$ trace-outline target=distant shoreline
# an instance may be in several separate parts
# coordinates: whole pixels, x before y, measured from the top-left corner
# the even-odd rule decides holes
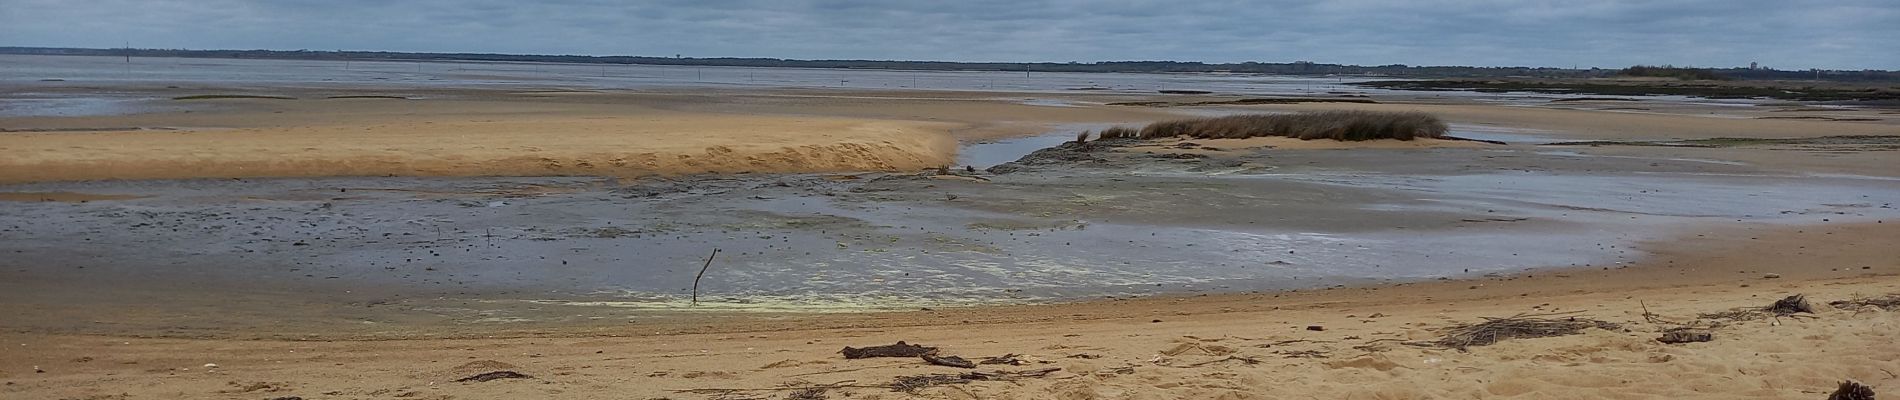
[[[1366,66],[1309,62],[1305,61],[1278,62],[1208,63],[1188,61],[1120,61],[1052,63],[1047,61],[1026,63],[882,60],[811,60],[743,57],[677,57],[500,54],[496,53],[444,53],[365,51],[145,49],[131,48],[112,49],[0,46],[0,54],[258,59],[331,60],[535,62],[577,64],[624,64],[657,65],[948,71],[995,71],[1105,73],[1221,73],[1320,76],[1346,75],[1401,78],[1495,78],[1518,77],[1561,78],[1596,78],[1613,76],[1619,69],[1587,68],[1430,66],[1412,66],[1401,64]],[[1786,71],[1742,68],[1716,68],[1711,71],[1742,79],[1811,79],[1853,81],[1887,80],[1900,82],[1900,71]]]

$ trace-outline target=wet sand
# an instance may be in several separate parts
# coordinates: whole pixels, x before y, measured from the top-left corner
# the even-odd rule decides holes
[[[1625,267],[1560,270],[1455,281],[1278,293],[1156,298],[1055,305],[772,318],[643,319],[610,327],[519,332],[470,339],[225,341],[8,332],[0,363],[3,392],[35,399],[134,396],[244,399],[289,396],[312,398],[709,398],[777,395],[773,388],[845,383],[830,395],[857,398],[1422,398],[1445,397],[1582,399],[1607,398],[1822,398],[1839,380],[1852,379],[1880,388],[1896,385],[1896,311],[1867,306],[1826,307],[1813,316],[1723,322],[1695,316],[1763,305],[1798,292],[1819,303],[1900,293],[1900,255],[1885,240],[1900,232],[1900,224],[1786,227],[1744,224],[1712,229],[1686,239],[1646,243],[1656,256]],[[1020,353],[1026,366],[984,365],[980,371],[1062,369],[1043,378],[939,386],[909,394],[876,387],[901,376],[960,373],[966,370],[926,365],[915,359],[842,360],[839,347],[885,344],[901,340],[941,347],[945,353],[972,358]],[[1525,313],[1564,313],[1622,324],[1619,330],[1590,329],[1577,336],[1513,340],[1464,352],[1405,344],[1433,340],[1445,326]],[[1719,323],[1714,342],[1667,346],[1654,340],[1662,331],[1694,322]],[[522,372],[535,378],[462,383],[450,381],[494,369]],[[733,393],[681,391],[719,388],[759,390]],[[412,332],[425,339],[439,332]]]
[[[1040,153],[988,172],[716,175],[627,181],[608,178],[366,178],[86,182],[13,185],[21,194],[64,193],[140,198],[82,203],[15,203],[0,221],[4,302],[33,303],[9,323],[43,330],[122,334],[158,331],[187,336],[377,335],[427,329],[444,333],[604,326],[720,310],[750,312],[856,312],[1136,297],[1189,293],[1237,293],[1471,277],[1535,268],[1622,265],[1644,259],[1637,244],[1681,237],[1709,225],[1880,222],[1899,218],[1900,179],[1871,175],[1811,174],[1712,159],[1589,154],[1567,146],[1484,145],[1435,148],[1421,140],[1414,147],[1335,149],[1235,147],[1177,158],[1179,143],[1099,143],[1059,157]],[[699,306],[687,305],[694,269],[713,248],[723,249]],[[362,306],[288,315],[284,309],[339,304]],[[106,324],[69,319],[66,315],[95,315]],[[166,298],[167,307],[149,307],[152,298]]]

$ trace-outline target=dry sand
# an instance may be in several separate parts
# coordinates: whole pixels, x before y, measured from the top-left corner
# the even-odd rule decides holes
[[[14,131],[0,136],[0,183],[71,180],[346,176],[606,175],[627,177],[703,173],[910,170],[953,164],[957,139],[974,140],[1038,133],[1064,123],[1141,121],[1166,117],[1161,111],[1027,105],[992,94],[895,92],[870,96],[828,92],[794,91],[722,95],[699,93],[509,92],[453,90],[429,93],[426,99],[322,99],[321,94],[274,90],[304,99],[230,99],[175,101],[204,109],[191,112],[79,117],[23,117],[0,119],[0,128]]]
[[[635,176],[663,174],[916,169],[951,164],[956,145],[945,133],[949,124],[806,117],[778,117],[671,113],[663,116],[489,116],[473,114],[459,120],[166,131],[72,132],[14,133],[0,136],[0,150],[13,154],[0,162],[0,182],[109,179],[149,179],[217,177],[582,175]]]
[[[1660,331],[1697,320],[1697,314],[1764,306],[1785,295],[1801,293],[1819,303],[1900,293],[1900,249],[1890,245],[1900,223],[1803,227],[1731,225],[1683,240],[1646,245],[1656,256],[1627,268],[1541,271],[1523,276],[1274,294],[1165,298],[1055,305],[764,320],[748,324],[644,326],[571,335],[557,331],[516,338],[436,340],[218,341],[6,333],[0,352],[0,393],[12,398],[422,398],[449,399],[569,398],[784,398],[782,387],[842,383],[829,398],[1170,399],[1409,399],[1413,398],[1646,399],[1824,398],[1839,380],[1854,379],[1881,388],[1900,387],[1900,312],[1872,307],[1827,308],[1813,316],[1715,322],[1715,342],[1672,345],[1655,342]],[[899,376],[964,372],[901,358],[845,360],[836,353],[840,347],[885,344],[900,340],[933,345],[966,358],[1022,353],[1031,365],[980,367],[981,371],[1062,368],[1046,377],[934,387],[908,394],[877,387]],[[1564,313],[1622,324],[1617,330],[1589,329],[1575,336],[1514,340],[1465,352],[1406,344],[1431,340],[1446,326],[1526,313]],[[475,383],[450,380],[493,370],[512,370],[535,377]],[[744,392],[677,392],[709,388],[757,389]],[[681,327],[698,333],[657,335]]]
[[[175,101],[199,109],[189,112],[80,117],[19,117],[0,120],[0,128],[14,131],[0,136],[0,182],[114,179],[357,176],[605,175],[622,177],[700,173],[907,170],[952,164],[957,140],[974,141],[1044,132],[1066,124],[1132,124],[1179,117],[1177,109],[1100,105],[1130,98],[1126,95],[1040,95],[971,92],[837,91],[818,90],[646,92],[438,90],[404,93],[416,99],[324,99],[336,93],[280,89],[266,94],[295,96],[299,100],[245,99]],[[1540,130],[1560,139],[1755,137],[1900,134],[1895,121],[1762,120],[1751,116],[1793,114],[1744,108],[1676,104],[1656,113],[1497,105],[1400,103],[1384,104],[1321,103],[1222,108],[1229,111],[1287,111],[1345,109],[1430,112],[1457,123]],[[1289,148],[1416,147],[1420,144],[1382,141],[1356,144],[1280,141],[1266,145]],[[1062,99],[1069,107],[1023,104],[1030,98]]]

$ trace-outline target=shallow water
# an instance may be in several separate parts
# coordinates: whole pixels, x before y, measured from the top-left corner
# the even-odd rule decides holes
[[[632,89],[662,87],[704,86],[959,90],[1075,93],[1080,88],[1096,88],[1087,92],[1154,93],[1158,90],[1200,90],[1232,94],[1310,94],[1359,89],[1345,85],[1362,79],[1223,74],[1057,73],[1009,71],[929,71],[581,64],[470,62],[339,61],[170,58],[132,58],[129,63],[117,57],[0,55],[0,86],[66,86],[109,82],[118,83],[210,84],[248,86],[430,87],[482,87],[486,86],[559,87],[582,89]]]
[[[118,115],[159,112],[172,112],[186,110],[188,106],[173,103],[169,104],[163,99],[141,96],[117,95],[106,93],[81,96],[39,93],[0,93],[0,117],[56,117]]]
[[[1555,133],[1543,130],[1468,124],[1450,124],[1447,134],[1456,137],[1470,139],[1496,141],[1514,144],[1545,144],[1561,142],[1568,140],[1555,137]]]
[[[959,166],[969,166],[980,169],[1017,160],[1035,151],[1051,147],[1074,140],[1078,134],[1088,131],[1095,131],[1113,126],[1113,124],[1068,124],[1057,128],[1047,133],[1024,137],[995,140],[966,144],[959,149],[957,162]]]

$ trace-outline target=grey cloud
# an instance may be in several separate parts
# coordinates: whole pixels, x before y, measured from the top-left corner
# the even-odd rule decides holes
[[[1432,1],[1038,0],[897,1],[841,0],[706,0],[702,1],[516,0],[0,0],[0,45],[116,47],[127,41],[138,47],[325,49],[611,55],[664,55],[1006,61],[1194,60],[1216,62],[1306,60],[1355,64],[1617,66],[1644,63],[1714,66],[1745,65],[1752,61],[1785,68],[1897,68],[1900,56],[1900,3],[1890,1],[1588,0],[1553,1],[1449,0]]]

